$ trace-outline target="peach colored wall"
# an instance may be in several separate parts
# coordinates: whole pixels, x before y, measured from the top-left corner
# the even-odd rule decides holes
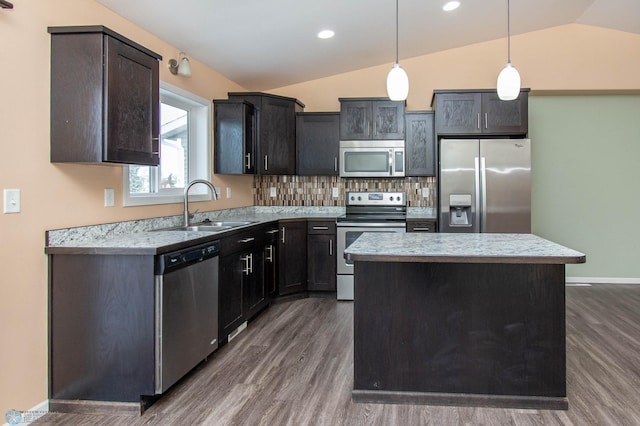
[[[578,24],[570,24],[511,37],[511,60],[521,74],[523,87],[528,87],[535,91],[580,90],[640,90],[640,35]],[[409,76],[410,88],[406,109],[413,110],[430,109],[433,89],[495,88],[498,74],[506,63],[506,38],[472,45],[399,61]],[[300,99],[306,106],[305,111],[339,111],[338,97],[355,97],[386,96],[386,75],[392,66],[387,64],[275,89],[271,92]]]
[[[92,0],[12,0],[15,9],[0,11],[0,160],[0,189],[17,188],[21,190],[22,213],[16,214],[0,214],[0,298],[2,305],[0,314],[0,419],[8,409],[26,410],[47,399],[47,260],[43,250],[45,230],[59,228],[178,214],[182,212],[181,203],[146,207],[122,207],[122,169],[118,166],[101,166],[54,164],[49,163],[49,102],[50,38],[46,26],[69,25],[104,25],[162,55],[164,59],[160,64],[160,79],[207,99],[225,98],[228,91],[241,91],[245,89],[196,61],[191,60],[193,76],[189,79],[171,75],[166,66],[168,59],[177,56],[178,50],[132,24]],[[233,188],[233,199],[198,204],[200,211],[253,205],[252,177],[223,177],[215,175],[212,179],[216,186]],[[103,188],[115,188],[117,206],[109,208],[103,207]]]

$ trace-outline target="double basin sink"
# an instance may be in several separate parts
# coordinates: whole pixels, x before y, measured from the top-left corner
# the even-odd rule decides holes
[[[189,231],[212,232],[220,232],[232,229],[238,227],[248,225],[256,222],[254,221],[207,221],[202,223],[186,226],[182,226],[174,227],[170,228],[160,229],[160,231]]]

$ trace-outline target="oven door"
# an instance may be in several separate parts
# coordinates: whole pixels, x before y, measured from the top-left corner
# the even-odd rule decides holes
[[[344,250],[358,238],[363,232],[400,233],[406,232],[406,224],[403,222],[388,224],[390,223],[356,223],[338,222],[337,229],[337,295],[337,300],[353,300],[354,290],[354,270],[353,263],[344,259]]]

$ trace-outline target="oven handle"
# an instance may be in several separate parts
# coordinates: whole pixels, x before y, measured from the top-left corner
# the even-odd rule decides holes
[[[368,228],[406,228],[406,222],[387,223],[381,222],[337,222],[336,225],[338,227],[347,227]]]

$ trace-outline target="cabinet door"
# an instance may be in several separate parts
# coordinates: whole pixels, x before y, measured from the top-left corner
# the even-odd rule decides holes
[[[336,291],[336,259],[335,250],[336,238],[335,234],[313,234],[308,236],[308,251],[307,255],[308,265],[308,291]]]
[[[106,132],[105,137],[104,161],[150,165],[159,165],[159,77],[158,60],[112,37],[105,36],[106,51],[105,60],[106,79],[105,77],[106,109],[104,116]]]
[[[341,101],[340,122],[340,139],[347,140],[370,139],[373,133],[372,125],[372,110],[373,106],[371,101]]]
[[[247,308],[247,319],[250,320],[261,310],[267,305],[268,301],[264,278],[264,251],[261,246],[252,252],[246,255],[248,264],[245,268],[246,272],[243,277],[245,281]]]
[[[277,275],[277,249],[278,245],[275,239],[271,241],[268,241],[264,248],[264,255],[263,278],[268,297],[271,299],[277,295],[278,286]]]
[[[498,98],[497,93],[482,93],[483,127],[483,132],[493,134],[526,134],[528,131],[528,92],[522,91],[516,100],[508,101],[503,101]]]
[[[304,291],[306,290],[307,270],[307,232],[306,221],[300,221],[296,222],[280,222],[280,235],[278,251],[278,263],[279,295],[284,295]]]
[[[434,116],[432,112],[423,112],[417,113],[409,112],[405,114],[405,125],[406,135],[405,146],[406,176],[436,176],[436,149],[434,125]]]
[[[435,123],[437,135],[452,134],[472,134],[481,133],[481,117],[482,99],[480,93],[436,93],[436,100]]]
[[[259,150],[260,154],[259,165],[260,174],[267,175],[295,175],[295,106],[293,101],[268,97],[263,97],[261,108],[259,112]]]
[[[404,139],[405,132],[404,131],[404,101],[374,101],[372,105],[372,109],[374,128],[372,135],[374,139]]]
[[[255,110],[250,104],[239,102],[232,102],[224,101],[214,101],[214,173],[225,174],[255,174]]]
[[[243,278],[243,271],[245,264],[244,256],[247,254],[236,253],[228,256],[224,256],[220,258],[219,267],[219,341],[226,341],[229,334],[239,326],[245,320]]]
[[[338,175],[339,141],[339,123],[340,117],[339,113],[298,113],[296,117],[296,127],[297,175],[309,175],[313,176],[324,175]]]

